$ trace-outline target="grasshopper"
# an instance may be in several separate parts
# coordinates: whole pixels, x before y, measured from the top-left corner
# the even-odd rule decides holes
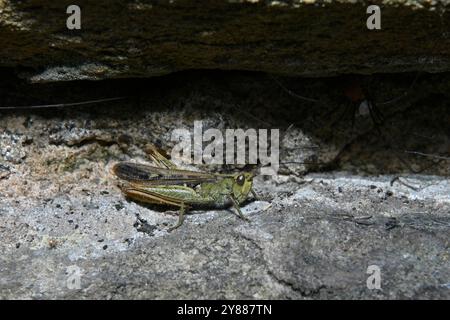
[[[205,208],[225,208],[233,206],[241,218],[248,221],[240,209],[240,205],[247,199],[250,192],[256,200],[256,194],[252,188],[254,174],[249,172],[233,174],[217,174],[179,169],[170,161],[157,151],[154,146],[149,146],[148,153],[153,159],[157,166],[153,166],[128,162],[120,162],[114,165],[112,171],[117,177],[126,181],[121,187],[122,192],[131,199],[146,203],[175,206],[179,208],[179,218],[177,224],[169,228],[169,232],[181,226],[184,221],[184,215],[192,207]]]

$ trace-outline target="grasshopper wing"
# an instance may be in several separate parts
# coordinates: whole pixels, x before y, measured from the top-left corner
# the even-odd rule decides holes
[[[185,184],[194,185],[206,182],[215,182],[222,179],[222,175],[184,170],[163,168],[129,162],[118,162],[113,168],[114,174],[121,179],[140,184],[151,185],[180,185]]]

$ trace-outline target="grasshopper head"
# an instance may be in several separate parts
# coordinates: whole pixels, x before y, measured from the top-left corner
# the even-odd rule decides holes
[[[247,198],[252,189],[254,175],[251,173],[240,173],[233,176],[234,181],[232,190],[234,198],[240,203],[244,202]]]

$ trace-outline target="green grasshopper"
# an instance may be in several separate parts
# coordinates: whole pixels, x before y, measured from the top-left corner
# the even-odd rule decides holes
[[[154,146],[150,146],[148,152],[153,159],[157,166],[153,166],[128,162],[117,163],[112,170],[115,175],[126,182],[121,188],[123,193],[130,198],[141,202],[179,207],[179,218],[177,224],[167,230],[171,231],[179,227],[183,224],[185,214],[191,207],[208,208],[224,208],[233,206],[241,218],[248,221],[241,211],[239,206],[247,199],[250,192],[257,199],[256,193],[252,190],[254,174],[250,173],[241,173],[230,175],[191,171],[178,169],[174,164],[159,153]]]

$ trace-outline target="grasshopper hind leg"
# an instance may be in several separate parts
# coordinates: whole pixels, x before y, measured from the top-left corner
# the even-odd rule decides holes
[[[170,232],[178,228],[183,224],[184,220],[184,214],[185,214],[187,210],[185,206],[183,205],[181,205],[179,213],[179,218],[177,224],[169,228],[167,231]]]

